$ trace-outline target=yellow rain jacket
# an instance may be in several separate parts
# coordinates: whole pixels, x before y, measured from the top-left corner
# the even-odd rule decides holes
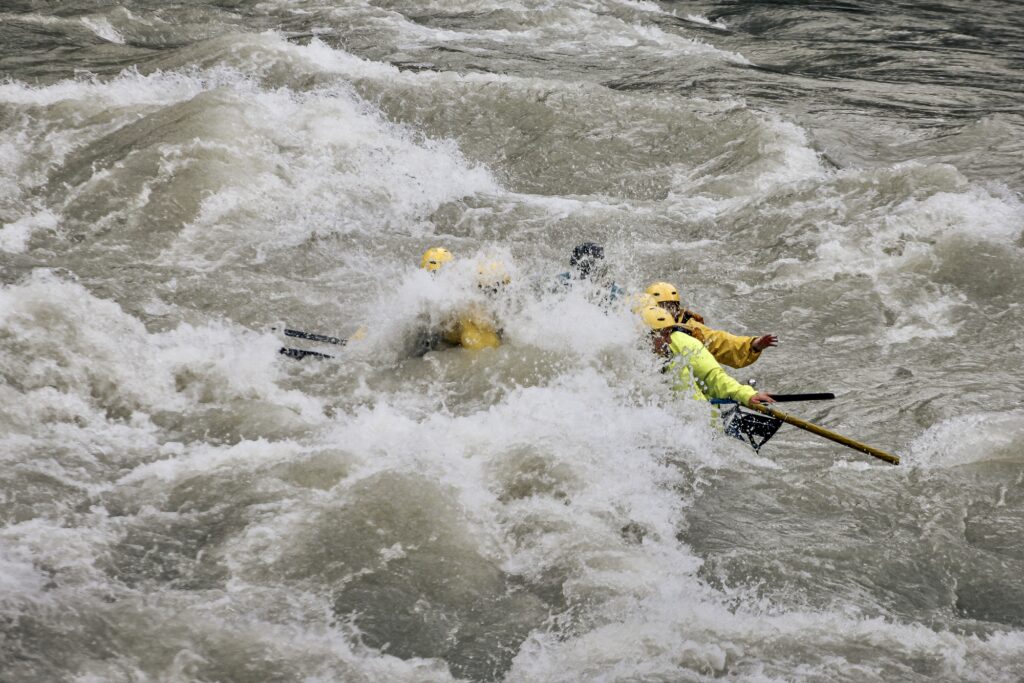
[[[498,348],[501,344],[501,336],[492,319],[481,310],[474,308],[460,315],[444,332],[444,339],[450,343],[459,345],[465,348],[475,350],[486,348]]]
[[[668,372],[678,373],[678,380],[673,386],[674,390],[689,392],[695,399],[704,400],[711,398],[736,400],[748,406],[749,399],[757,393],[756,389],[747,385],[741,385],[724,371],[712,354],[699,339],[683,332],[673,332],[670,337],[670,349],[673,354],[673,359],[668,366]]]
[[[742,368],[752,364],[760,357],[760,351],[754,350],[753,343],[756,337],[735,335],[721,330],[713,329],[704,324],[704,319],[699,315],[691,311],[684,309],[678,317],[678,322],[686,327],[698,340],[702,341],[707,348],[718,362],[733,368]]]

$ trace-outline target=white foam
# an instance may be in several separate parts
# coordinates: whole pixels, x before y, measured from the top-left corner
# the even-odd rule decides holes
[[[1024,637],[1018,632],[997,633],[987,638],[935,631],[923,625],[894,623],[880,618],[854,618],[839,614],[792,611],[780,614],[757,614],[742,608],[732,611],[706,596],[700,587],[671,575],[671,569],[666,567],[666,579],[647,597],[632,604],[616,604],[619,615],[604,626],[575,637],[565,638],[537,632],[519,653],[508,681],[550,680],[565,681],[599,679],[610,674],[635,675],[638,671],[649,678],[668,679],[690,676],[693,671],[730,676],[746,680],[779,680],[765,675],[765,670],[786,671],[788,680],[794,670],[791,663],[774,661],[774,653],[808,645],[834,653],[798,669],[804,675],[817,679],[839,679],[854,670],[873,677],[884,672],[885,653],[894,655],[898,660],[926,658],[941,676],[971,681],[1009,680],[1003,667],[1012,666],[1024,649]],[[870,648],[880,653],[865,670],[857,648]]]
[[[922,339],[936,339],[954,336],[959,328],[958,307],[969,303],[969,289],[935,281],[933,275],[944,268],[948,259],[963,249],[962,241],[978,241],[1014,251],[1024,231],[1024,203],[1003,188],[973,184],[951,166],[910,162],[883,169],[849,169],[824,176],[812,197],[787,210],[796,218],[802,214],[821,215],[800,237],[802,244],[813,246],[813,258],[782,258],[773,264],[775,284],[787,287],[844,276],[869,277],[880,298],[896,313],[896,319],[885,329],[884,344],[900,344]],[[879,206],[878,192],[892,197]]]
[[[994,409],[990,412],[967,414],[944,420],[930,427],[910,443],[906,464],[923,468],[952,467],[991,460],[1008,460],[1017,462],[1021,460],[1021,445],[1024,441],[1024,411],[1017,410],[1005,411]]]
[[[139,118],[139,108],[157,108],[194,97],[205,89],[216,87],[225,72],[212,71],[202,76],[160,73],[144,76],[130,70],[115,78],[103,81],[88,77],[63,80],[46,86],[35,86],[11,80],[0,82],[0,101],[11,114],[11,122],[0,131],[0,212],[18,227],[7,231],[4,241],[8,248],[21,249],[30,237],[27,232],[36,230],[40,220],[49,214],[61,220],[60,206],[41,206],[34,190],[50,181],[52,170],[61,168],[71,153]],[[107,171],[99,168],[98,178]],[[70,188],[74,199],[76,188]]]
[[[619,349],[636,344],[638,333],[636,316],[621,309],[611,311],[600,302],[609,294],[608,286],[594,286],[586,281],[578,283],[566,292],[559,292],[560,284],[552,280],[538,284],[548,290],[548,295],[540,298],[530,297],[521,309],[513,313],[507,321],[510,342],[556,352],[570,351],[578,356],[592,359],[608,349]]]
[[[692,22],[704,25],[721,30],[728,30],[728,27],[726,23],[720,19],[715,21],[712,21],[703,15],[693,14],[687,14],[686,19]]]
[[[58,577],[62,587],[90,585],[103,582],[102,570],[96,566],[96,558],[116,536],[103,524],[106,517],[104,511],[94,511],[89,514],[89,523],[81,527],[67,526],[58,520],[38,518],[6,526],[0,532],[0,548],[7,546],[9,566],[14,572],[14,579],[25,591],[22,599],[44,606],[50,605],[53,600],[45,591],[53,577]],[[49,571],[39,571],[43,566]]]
[[[235,178],[203,202],[199,216],[187,226],[174,246],[163,255],[165,259],[179,261],[197,253],[219,260],[239,249],[258,251],[293,246],[315,236],[354,232],[374,233],[383,230],[408,231],[444,202],[479,193],[497,192],[498,187],[486,168],[469,163],[451,141],[426,139],[401,126],[387,122],[346,89],[338,88],[297,96],[282,91],[250,94],[231,103],[246,114],[246,126],[204,143],[227,145],[228,164],[235,169]]]
[[[936,262],[935,241],[964,236],[1010,246],[1024,234],[1024,204],[1017,198],[996,188],[987,188],[971,183],[952,167],[944,165],[926,166],[912,161],[884,170],[848,170],[837,173],[834,182],[838,184],[890,185],[897,194],[903,184],[931,182],[937,189],[927,194],[906,196],[893,206],[851,215],[843,223],[823,222],[819,231],[822,236],[818,249],[819,260],[804,272],[816,279],[842,273],[868,273],[878,278],[884,273],[911,271],[916,264]],[[830,182],[817,201],[834,207],[832,195],[836,191]]]
[[[12,80],[0,82],[0,101],[14,105],[43,107],[61,102],[75,101],[92,111],[130,105],[159,105],[180,101],[191,97],[208,88],[217,87],[222,77],[238,79],[237,73],[229,70],[210,70],[199,74],[155,72],[144,76],[133,70],[127,70],[115,78],[106,80],[86,76],[78,79],[67,79],[43,86],[35,86]]]
[[[120,487],[145,485],[153,490],[154,501],[161,497],[161,491],[166,491],[168,485],[201,474],[211,474],[219,470],[224,471],[243,469],[256,471],[270,464],[276,464],[294,459],[303,451],[298,445],[287,441],[271,443],[262,438],[224,447],[202,444],[188,448],[180,445],[167,451],[172,457],[138,466],[117,481],[116,485]]]
[[[668,200],[675,211],[688,217],[696,215],[709,218],[735,211],[757,200],[781,191],[786,187],[814,181],[821,181],[828,177],[816,151],[809,144],[806,132],[800,127],[775,115],[746,111],[743,103],[731,102],[726,105],[729,109],[740,109],[741,120],[749,119],[750,126],[743,126],[741,140],[729,142],[723,152],[729,159],[727,168],[740,167],[736,171],[722,172],[722,158],[713,158],[701,165],[680,171],[676,174]]]
[[[521,18],[514,29],[484,29],[462,30],[440,29],[410,20],[397,12],[390,13],[380,20],[383,27],[397,34],[392,38],[400,50],[412,50],[438,43],[460,43],[463,50],[487,52],[488,43],[515,43],[520,46],[528,45],[533,53],[554,53],[558,55],[592,55],[602,52],[660,57],[664,58],[690,56],[745,65],[751,64],[743,55],[715,47],[695,38],[684,37],[628,17],[617,16],[622,12],[594,6],[544,6],[519,11]],[[631,12],[666,14],[654,2],[615,2]],[[517,12],[515,6],[501,6],[503,12]],[[472,11],[480,11],[479,3],[473,3]]]
[[[24,217],[11,223],[3,224],[0,228],[0,249],[9,253],[23,253],[27,248],[32,235],[38,231],[55,230],[58,224],[58,218],[51,211],[45,210],[35,214]]]
[[[92,416],[106,422],[103,412],[181,410],[202,401],[265,400],[291,410],[302,419],[316,419],[320,412],[319,403],[301,392],[281,390],[275,383],[278,367],[276,360],[277,341],[273,336],[256,334],[214,322],[201,328],[185,324],[163,334],[149,335],[141,323],[112,302],[96,298],[78,284],[63,280],[46,271],[36,271],[26,284],[0,288],[0,324],[6,335],[6,353],[0,357],[0,371],[16,381],[22,392],[36,391],[37,401],[19,407],[32,413],[32,419],[42,419],[44,414],[84,417],[80,406],[93,406]]]
[[[117,44],[123,44],[126,42],[124,38],[111,24],[105,17],[81,17],[82,24],[92,31],[99,37],[109,42]]]
[[[1024,232],[1024,202],[1012,194],[998,188],[985,188],[975,184],[968,184],[963,178],[958,192],[938,191],[923,198],[911,197],[896,206],[890,219],[891,230],[903,229],[912,231],[915,235],[952,236],[967,234],[974,238],[996,243],[1010,245],[1019,240]]]
[[[48,167],[56,166],[70,150],[138,117],[138,110],[119,112],[123,108],[151,107],[156,114],[163,107],[207,96],[209,107],[195,107],[178,136],[169,128],[163,145],[132,150],[137,159],[158,153],[163,175],[141,184],[131,212],[137,214],[154,199],[153,188],[170,183],[174,174],[217,159],[217,173],[208,174],[217,184],[166,257],[199,266],[219,255],[215,262],[244,250],[265,254],[268,249],[293,246],[314,236],[355,231],[374,232],[382,228],[406,230],[446,201],[473,194],[496,192],[497,184],[486,169],[465,159],[451,140],[431,140],[406,127],[389,122],[343,85],[303,94],[261,89],[247,76],[222,68],[188,73],[156,73],[144,76],[129,71],[110,81],[63,81],[51,86],[35,87],[12,82],[0,84],[0,101],[19,106],[45,107],[71,100],[85,117],[103,112],[109,123],[86,130],[68,130],[63,150],[40,157],[41,148],[54,146],[54,138],[41,126],[27,122],[0,141],[15,159],[49,158]],[[73,188],[67,202],[96,193],[129,170],[99,168],[90,179]],[[322,57],[324,47],[297,48],[272,35],[251,38],[279,50]],[[27,215],[4,233],[4,246],[20,250],[27,240]],[[25,169],[14,164],[9,184],[20,189],[45,181],[47,165],[26,181]],[[245,242],[239,242],[239,222],[245,224]]]
[[[29,559],[23,556],[19,548],[8,543],[5,539],[0,539],[0,613],[7,613],[18,605],[27,602],[36,602],[45,599],[44,590],[47,578],[43,573],[37,570]]]
[[[642,570],[648,581],[658,581],[646,555],[650,552],[669,554],[678,571],[694,571],[700,564],[674,541],[683,503],[671,485],[679,481],[679,472],[650,458],[650,448],[655,452],[706,451],[712,460],[711,431],[676,413],[678,406],[633,405],[633,397],[610,385],[596,370],[582,370],[555,379],[550,385],[516,389],[490,408],[455,417],[439,411],[420,417],[401,401],[379,400],[371,407],[340,416],[323,438],[325,443],[339,443],[360,459],[361,467],[318,506],[344,495],[344,491],[377,472],[402,472],[436,481],[458,492],[463,513],[473,522],[481,539],[510,571],[534,575],[559,567],[605,564],[605,569],[575,579],[576,590],[590,590],[584,586],[613,581],[628,592]],[[525,449],[566,472],[567,500],[554,499],[555,491],[501,504],[495,498],[502,485],[499,465]],[[268,537],[283,539],[295,536],[289,525],[302,523],[307,514],[267,521],[278,529],[265,529],[248,541],[264,548]],[[508,527],[524,525],[551,526],[552,531],[514,549],[507,545]],[[648,529],[648,544],[631,548],[621,540],[620,528],[631,521]],[[619,570],[601,560],[610,551],[622,560]],[[676,435],[676,444],[664,444],[659,437],[666,432]],[[563,520],[565,527],[556,532],[551,515]]]

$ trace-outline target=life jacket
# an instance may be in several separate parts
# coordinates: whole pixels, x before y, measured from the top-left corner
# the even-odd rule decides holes
[[[477,350],[485,348],[496,348],[501,346],[501,334],[491,318],[478,309],[472,309],[462,314],[446,327],[443,333],[443,337],[447,342],[461,346],[466,349]]]
[[[760,358],[760,352],[753,349],[753,342],[757,337],[736,335],[725,331],[711,328],[706,325],[702,316],[687,309],[677,315],[677,322],[686,329],[688,333],[702,341],[718,362],[724,365],[734,368],[743,368],[753,363]]]

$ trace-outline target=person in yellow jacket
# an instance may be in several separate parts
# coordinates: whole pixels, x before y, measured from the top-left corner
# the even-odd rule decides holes
[[[686,328],[694,337],[703,342],[717,361],[733,368],[743,368],[755,362],[766,348],[777,346],[779,338],[771,333],[757,337],[736,335],[706,326],[703,316],[682,307],[680,297],[676,287],[666,282],[657,282],[650,285],[645,291],[654,298],[657,304],[669,311],[675,319],[676,323]]]
[[[501,344],[501,333],[494,318],[482,305],[475,304],[467,310],[459,314],[458,318],[444,331],[444,340],[467,349],[476,350],[487,348],[498,348]],[[497,261],[477,265],[477,285],[489,298],[495,296],[512,281],[503,264]]]
[[[474,305],[445,324],[440,334],[428,332],[422,333],[417,341],[414,355],[421,356],[446,344],[474,350],[486,348],[495,348],[501,345],[501,335],[493,318],[481,305]],[[510,278],[502,263],[494,262],[479,265],[477,271],[478,286],[489,296],[496,294],[503,285],[510,283]],[[443,247],[433,247],[425,251],[421,259],[420,267],[433,274],[437,274],[445,264],[454,260],[452,253]]]
[[[759,392],[753,387],[741,384],[729,376],[702,342],[692,335],[686,327],[678,325],[671,313],[659,306],[648,306],[641,311],[642,320],[651,330],[652,340],[655,352],[669,360],[666,370],[677,375],[672,389],[687,392],[695,399],[706,400],[710,398],[733,400],[745,405],[775,402],[769,393]]]

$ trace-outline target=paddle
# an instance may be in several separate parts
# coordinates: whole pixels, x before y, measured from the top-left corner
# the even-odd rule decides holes
[[[777,402],[815,401],[818,400],[830,400],[835,399],[835,393],[815,393],[793,394],[771,394],[772,398]]]
[[[724,433],[750,445],[756,453],[767,443],[783,424],[782,420],[750,412],[743,411],[738,403],[732,403],[733,407],[722,414]]]
[[[829,393],[812,393],[790,394],[779,394],[771,393],[772,398],[777,402],[791,402],[804,401],[827,400],[835,399],[835,393],[827,392]],[[713,398],[708,401],[714,405],[736,404],[737,401],[730,399],[721,399]]]
[[[286,327],[283,331],[286,336],[339,345],[347,345],[347,339],[287,328]],[[331,359],[335,356],[319,352],[287,347],[280,347],[279,353],[295,360],[301,360],[307,357],[326,359]],[[272,327],[273,332],[279,329]]]
[[[307,357],[311,357],[325,359],[332,359],[334,356],[318,352],[288,347],[280,347],[279,353],[293,359],[301,360]]]
[[[728,404],[734,407],[722,413],[723,427],[726,434],[747,443],[757,452],[769,441],[783,423],[780,419],[760,415],[743,411],[735,400],[727,399],[711,399],[710,402],[715,405],[724,405]],[[771,394],[777,402],[790,402],[835,399],[835,394],[830,393]]]
[[[896,465],[900,463],[899,456],[885,452],[839,434],[809,422],[782,412],[765,405],[751,404],[748,408],[823,437],[832,441]]]
[[[286,336],[305,339],[314,341],[339,345],[347,345],[348,339],[341,338],[298,330],[286,328],[283,331]],[[277,328],[270,328],[274,331],[277,331]]]

